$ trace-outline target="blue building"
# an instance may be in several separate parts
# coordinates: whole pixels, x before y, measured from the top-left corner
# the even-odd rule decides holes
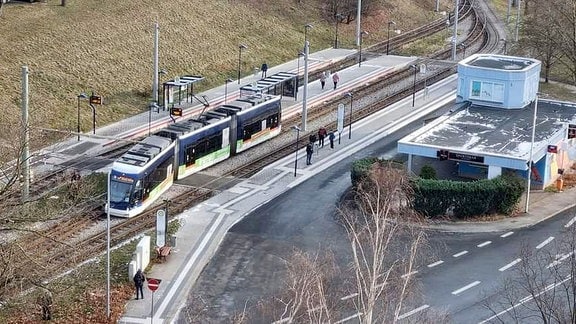
[[[448,161],[456,161],[459,176],[479,179],[496,177],[504,173],[513,173],[527,178],[531,159],[533,162],[531,181],[533,188],[538,189],[553,183],[576,159],[576,105],[572,103],[547,100],[537,98],[540,68],[541,64],[538,60],[491,54],[476,54],[458,63],[458,84],[456,104],[451,113],[437,119],[398,141],[398,152],[408,154],[408,168],[412,170],[412,157],[417,156]],[[535,125],[534,141],[532,141],[532,130]]]

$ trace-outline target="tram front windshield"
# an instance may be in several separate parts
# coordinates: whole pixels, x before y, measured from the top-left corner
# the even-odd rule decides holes
[[[110,189],[110,201],[115,203],[124,202],[130,202],[130,197],[132,190],[132,184],[128,183],[111,180]]]

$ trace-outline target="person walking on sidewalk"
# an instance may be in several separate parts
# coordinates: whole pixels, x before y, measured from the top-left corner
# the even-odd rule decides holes
[[[267,73],[268,67],[267,63],[263,63],[261,67],[262,77],[262,78],[266,78],[267,77]]]
[[[322,147],[324,146],[324,140],[327,134],[327,132],[325,128],[323,127],[321,127],[318,131],[319,146]]]
[[[145,277],[141,269],[138,269],[133,279],[135,284],[136,292],[136,300],[140,299],[139,298],[140,295],[142,299],[144,299],[143,294],[143,286],[145,281]]]
[[[321,89],[323,90],[324,89],[327,77],[327,73],[326,72],[322,72],[320,76]]]
[[[307,154],[306,163],[307,165],[311,165],[312,164],[311,161],[313,153],[313,143],[311,142],[309,142],[306,147],[306,156]]]
[[[334,90],[336,90],[338,82],[340,81],[340,78],[338,72],[335,72],[332,76],[332,78],[334,86]]]
[[[332,131],[329,136],[330,146],[331,149],[334,149],[334,142],[335,136],[334,131]]]

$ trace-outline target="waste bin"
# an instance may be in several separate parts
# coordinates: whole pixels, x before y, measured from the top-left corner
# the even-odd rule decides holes
[[[563,189],[563,180],[564,179],[560,178],[556,180],[556,187],[558,191],[562,191]]]
[[[176,236],[172,235],[170,237],[170,246],[172,247],[176,247]]]

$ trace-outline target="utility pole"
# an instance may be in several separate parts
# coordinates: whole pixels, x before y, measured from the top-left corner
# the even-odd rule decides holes
[[[519,29],[520,17],[520,13],[521,1],[519,0],[516,1],[517,9],[517,13],[515,31],[515,42],[518,42],[519,36]]]
[[[454,24],[454,28],[452,40],[452,60],[455,61],[456,59],[457,41],[458,33],[457,35],[458,27],[459,6],[459,0],[455,0],[455,7]]]
[[[308,69],[309,47],[309,42],[305,40],[304,55],[304,80],[303,90],[302,113],[302,131],[306,131],[307,127],[307,97],[308,75]]]
[[[29,97],[28,78],[29,72],[27,66],[22,66],[22,116],[23,138],[21,159],[22,161],[22,175],[23,179],[22,196],[22,201],[24,202],[28,200],[30,189],[30,181],[29,138]]]
[[[158,22],[155,23],[154,36],[154,44],[153,65],[154,65],[153,70],[153,91],[152,89],[153,95],[153,101],[157,103],[158,103],[158,99],[159,75],[159,56],[158,52],[159,42],[159,27]]]
[[[360,46],[360,42],[361,24],[361,9],[362,5],[361,4],[361,0],[358,0],[357,7],[357,21],[356,40],[356,46]]]

